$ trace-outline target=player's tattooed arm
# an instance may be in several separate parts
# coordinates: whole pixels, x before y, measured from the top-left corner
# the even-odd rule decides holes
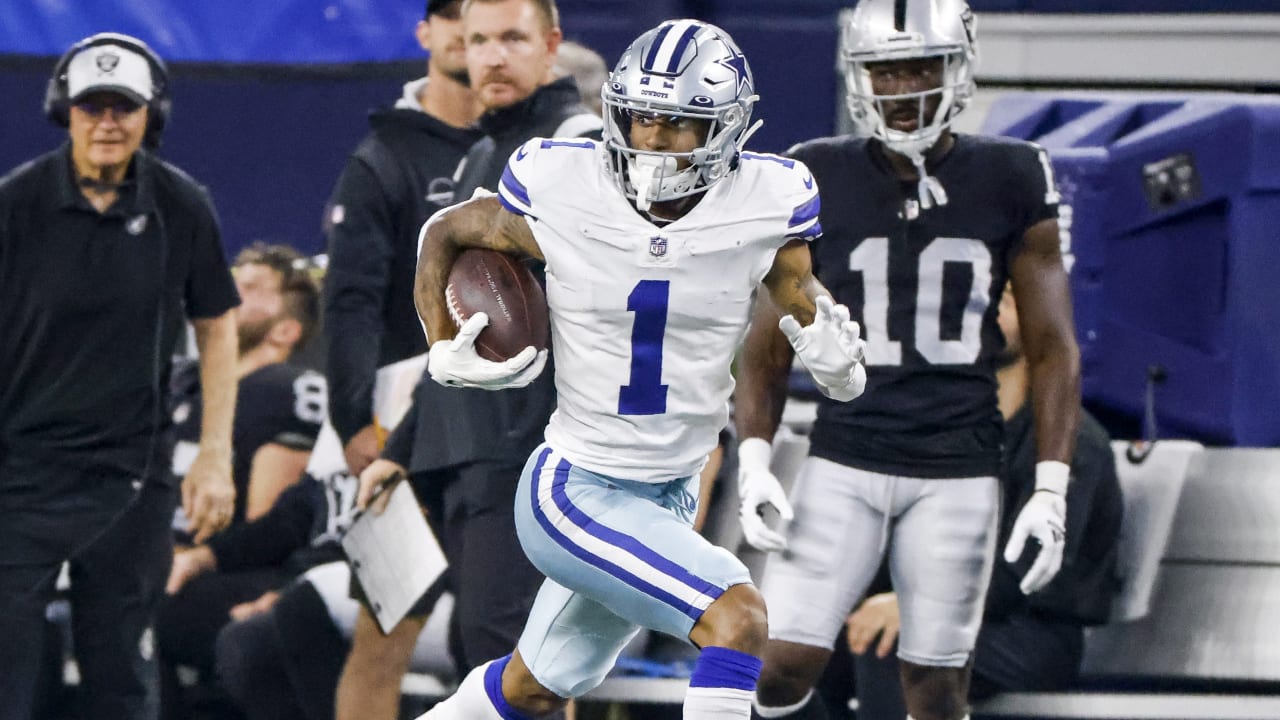
[[[844,402],[854,399],[865,389],[866,374],[861,362],[865,344],[860,338],[859,324],[852,321],[847,307],[835,303],[830,294],[814,276],[808,248],[804,241],[793,240],[778,251],[771,269],[764,279],[774,302],[785,315],[779,320],[778,327],[807,369],[821,392],[831,399]]]
[[[771,269],[764,279],[762,289],[756,300],[752,321],[745,340],[739,370],[739,380],[735,403],[735,417],[740,438],[755,437],[771,440],[779,424],[786,398],[787,378],[794,355],[793,348],[779,328],[779,319],[789,313],[806,325],[814,321],[816,296],[826,292],[814,276],[808,248],[804,241],[793,240],[778,251]]]
[[[804,326],[811,324],[815,317],[815,302],[818,295],[830,295],[813,274],[808,246],[805,241],[796,239],[790,241],[778,250],[772,267],[763,282],[779,312],[779,316],[791,314]]]
[[[522,257],[543,258],[525,218],[505,210],[495,195],[476,197],[436,213],[423,226],[419,235],[419,251],[414,292],[415,305],[431,341],[450,339],[456,334],[456,327],[450,318],[444,296],[450,270],[459,254],[467,248],[487,248]]]
[[[539,260],[545,260],[531,230],[525,216],[513,213],[503,208],[496,198],[485,198],[499,208],[490,227],[488,234],[481,246],[522,257],[529,257]]]

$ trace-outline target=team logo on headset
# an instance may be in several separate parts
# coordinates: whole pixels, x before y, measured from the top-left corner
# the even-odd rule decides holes
[[[113,52],[108,51],[100,54],[95,58],[95,63],[98,69],[101,74],[112,74],[118,65],[120,59],[119,55]]]

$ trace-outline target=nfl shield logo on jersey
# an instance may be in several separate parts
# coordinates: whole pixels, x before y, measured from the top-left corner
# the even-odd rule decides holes
[[[668,242],[666,238],[659,236],[655,236],[650,239],[649,248],[649,254],[657,259],[665,256],[667,252]]]

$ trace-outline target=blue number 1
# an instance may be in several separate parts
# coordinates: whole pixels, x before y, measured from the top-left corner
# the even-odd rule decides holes
[[[627,309],[635,313],[631,342],[632,354],[629,384],[621,386],[619,398],[619,415],[652,415],[665,413],[668,386],[661,384],[663,347],[670,291],[670,281],[642,280],[637,284],[628,297]]]

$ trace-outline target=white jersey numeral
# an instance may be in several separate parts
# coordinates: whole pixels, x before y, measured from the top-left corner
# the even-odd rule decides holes
[[[1056,187],[1052,165],[1048,153],[1043,149],[1039,149],[1038,156],[1044,172],[1046,185],[1046,191],[1044,201],[1047,204],[1055,204],[1060,202],[1061,197]]]
[[[980,240],[940,237],[931,242],[920,254],[917,269],[917,290],[914,330],[915,348],[929,362],[935,364],[966,364],[975,362],[981,351],[982,321],[990,302],[989,294],[992,260],[989,249]],[[865,239],[850,255],[849,269],[862,274],[864,291],[863,322],[866,338],[866,360],[869,365],[896,366],[902,363],[902,342],[890,339],[888,329],[889,307],[889,238],[879,237]],[[972,269],[972,279],[962,316],[960,338],[944,340],[941,329],[944,271],[947,263],[964,263]]]
[[[327,416],[327,385],[324,377],[313,371],[307,371],[300,375],[294,380],[293,389],[295,397],[294,408],[295,416],[301,421],[314,424],[322,424]]]
[[[868,365],[896,366],[901,364],[901,342],[890,340],[888,332],[889,300],[888,287],[888,237],[875,237],[864,240],[850,255],[849,269],[863,274],[864,297],[863,322],[866,338],[865,358]]]

